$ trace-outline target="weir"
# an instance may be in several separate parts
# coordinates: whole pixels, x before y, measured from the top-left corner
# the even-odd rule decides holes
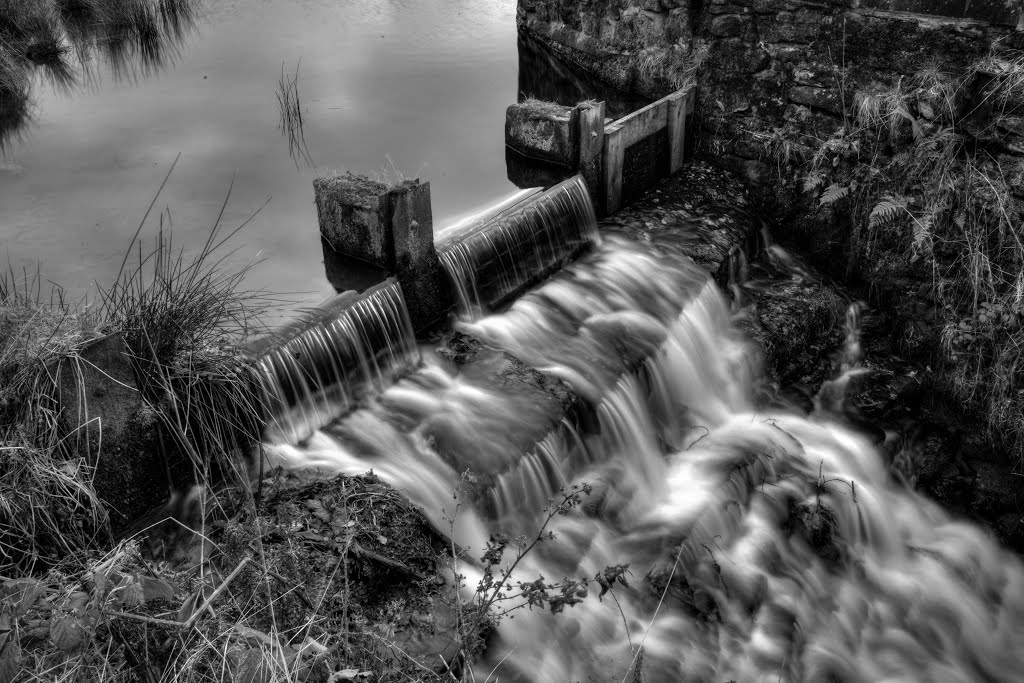
[[[352,409],[369,393],[379,392],[420,363],[420,356],[401,289],[396,280],[390,279],[359,295],[349,292],[330,299],[253,347],[259,356],[258,365],[264,399],[266,427],[264,438],[271,442],[297,443]]]
[[[583,599],[565,612],[524,609],[512,620],[500,620],[474,673],[484,678],[543,683],[583,680],[705,681],[710,680],[1015,680],[1024,663],[1016,644],[1024,637],[1024,565],[981,532],[893,482],[883,454],[835,414],[856,359],[857,315],[850,316],[845,373],[821,389],[836,400],[819,401],[811,415],[781,411],[757,401],[758,355],[734,323],[730,304],[712,280],[689,257],[645,240],[599,237],[587,187],[599,187],[598,208],[611,212],[624,202],[622,172],[627,148],[668,132],[672,170],[682,161],[692,91],[687,89],[606,126],[601,106],[577,110],[576,124],[597,129],[588,150],[574,149],[579,176],[489,213],[433,245],[424,187],[413,181],[395,190],[362,183],[354,194],[344,178],[329,178],[330,192],[318,192],[322,233],[340,251],[370,247],[376,264],[415,288],[417,272],[446,272],[450,289],[428,303],[418,290],[411,323],[401,314],[402,288],[394,281],[362,298],[340,300],[341,315],[323,314],[260,362],[280,415],[265,447],[272,464],[354,475],[370,470],[407,496],[467,554],[459,566],[465,599],[495,570],[477,562],[493,534],[534,534],[560,487],[586,481],[591,498],[550,520],[544,540],[520,558],[510,546],[499,567],[511,567],[507,587],[536,585],[539,577],[572,577],[594,585],[608,568],[630,566],[629,584],[615,586],[612,600]],[[578,400],[577,420],[563,419],[529,449],[520,448],[519,434],[545,413],[499,382],[484,383],[429,357],[418,371],[391,382],[418,362],[412,334],[458,304],[460,331],[568,385]],[[381,393],[356,406],[362,386]],[[567,266],[524,296],[515,297],[562,266]],[[358,213],[357,231],[343,222]]]
[[[453,286],[459,311],[463,318],[476,319],[485,311],[498,308],[527,287],[541,280],[599,241],[596,219],[585,184],[580,176],[575,176],[541,193],[532,195],[446,239],[438,248],[439,256]]]

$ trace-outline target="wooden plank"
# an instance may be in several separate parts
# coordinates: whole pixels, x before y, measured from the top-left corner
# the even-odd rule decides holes
[[[686,115],[686,99],[683,91],[678,91],[667,97],[669,103],[668,126],[669,148],[669,174],[675,174],[683,165],[685,159]]]
[[[683,94],[686,99],[686,115],[692,115],[694,111],[696,96],[696,83],[692,83],[682,89]]]
[[[603,157],[604,173],[604,199],[605,215],[609,215],[621,208],[622,198],[624,154],[627,146],[625,142],[624,130],[617,122],[605,129]]]
[[[621,128],[625,137],[625,148],[645,138],[654,134],[666,127],[668,120],[668,98],[663,98],[618,120],[613,124]]]
[[[590,191],[599,214],[604,210],[603,203],[598,200],[600,194],[603,163],[602,156],[604,147],[605,115],[605,102],[600,102],[594,105],[578,107],[578,123],[579,153],[577,169],[583,177]]]

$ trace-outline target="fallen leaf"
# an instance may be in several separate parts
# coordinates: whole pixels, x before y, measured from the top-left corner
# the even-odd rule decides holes
[[[357,669],[345,669],[332,673],[328,680],[328,683],[337,683],[340,681],[353,681],[358,680],[372,676],[372,671],[361,671]]]

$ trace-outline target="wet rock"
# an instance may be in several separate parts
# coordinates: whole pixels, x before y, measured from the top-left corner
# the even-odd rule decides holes
[[[752,298],[753,316],[747,321],[746,328],[751,336],[765,351],[767,372],[779,387],[796,388],[807,398],[813,395],[824,381],[833,375],[832,355],[842,346],[844,335],[842,326],[848,301],[823,284],[807,281],[790,280],[771,283],[747,290]]]
[[[837,526],[835,518],[830,509],[819,501],[812,504],[790,504],[790,512],[786,527],[790,533],[798,535],[811,549],[818,556],[827,563],[838,563],[842,556],[837,536]]]
[[[751,255],[756,251],[760,221],[750,212],[746,193],[737,176],[703,163],[692,163],[684,166],[677,174],[654,185],[632,205],[599,223],[600,231],[651,243],[660,248],[684,253],[713,275],[719,275],[727,265],[730,251],[735,247]]]

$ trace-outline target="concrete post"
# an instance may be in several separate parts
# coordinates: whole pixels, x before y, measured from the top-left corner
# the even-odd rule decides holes
[[[394,250],[395,273],[403,290],[414,328],[420,330],[443,319],[453,305],[448,281],[435,251],[429,183],[420,184],[419,180],[409,180],[390,190],[387,195],[387,206]]]
[[[382,269],[384,275],[394,274],[402,287],[414,328],[419,331],[443,319],[452,306],[448,283],[434,248],[432,216],[429,183],[407,180],[394,187],[360,176],[341,174],[313,181],[322,238],[334,255],[363,262],[346,264],[334,258],[329,265],[332,284],[358,288],[359,278],[346,277],[339,270],[366,270],[366,264]]]
[[[604,202],[600,200],[602,186],[604,135],[605,102],[585,103],[578,105],[574,111],[578,142],[577,146],[578,152],[577,170],[583,176],[596,208],[603,212]]]

